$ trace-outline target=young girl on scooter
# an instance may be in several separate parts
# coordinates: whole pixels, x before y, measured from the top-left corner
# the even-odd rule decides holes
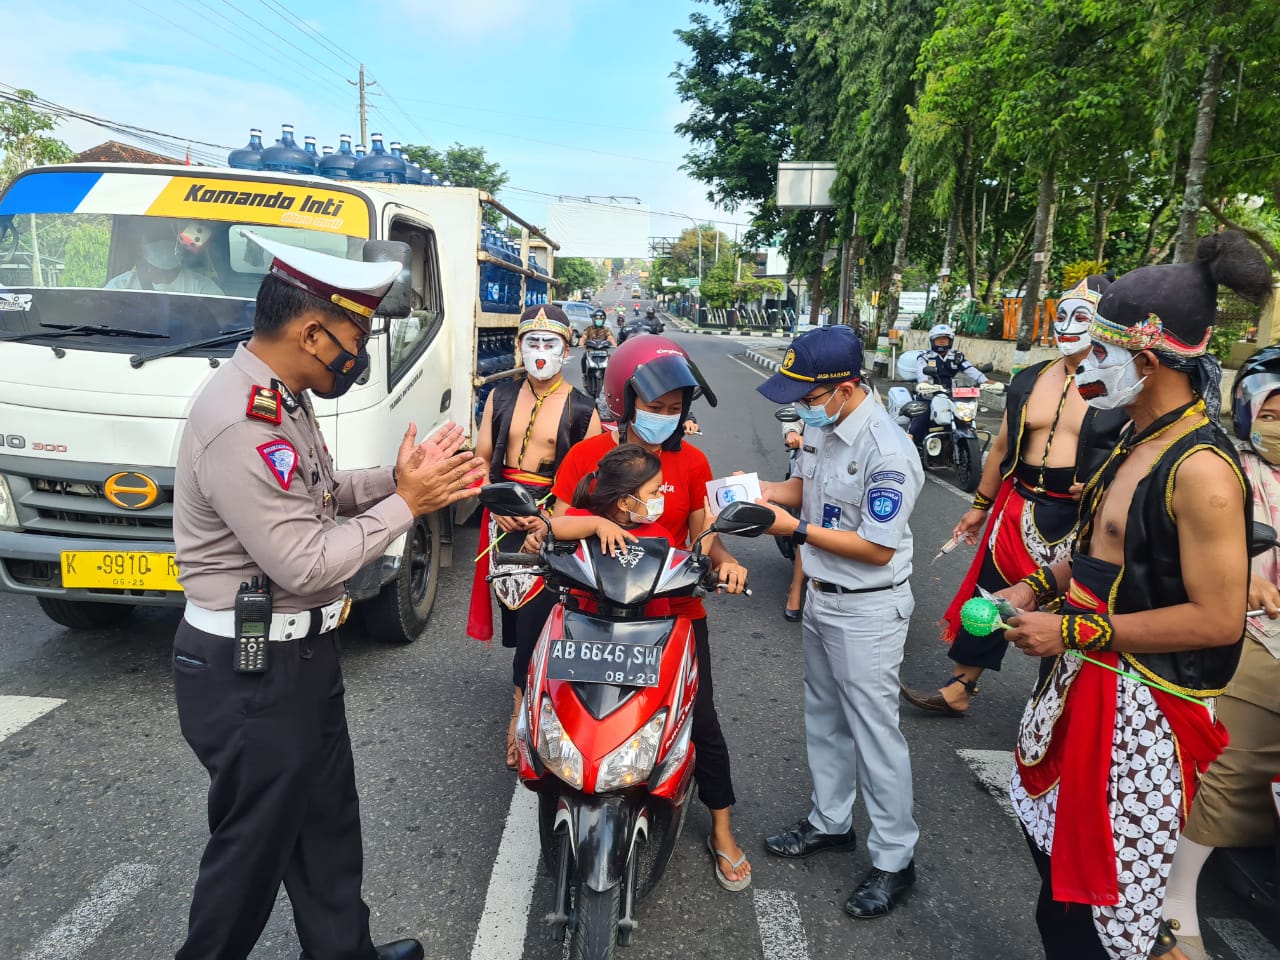
[[[1189,960],[1206,958],[1196,907],[1196,882],[1209,855],[1218,847],[1270,848],[1276,841],[1276,819],[1269,794],[1270,782],[1280,771],[1280,549],[1272,548],[1253,560],[1247,607],[1265,610],[1265,616],[1248,619],[1239,665],[1225,693],[1216,699],[1216,714],[1229,731],[1230,744],[1202,777],[1176,851],[1165,899],[1164,918],[1175,930],[1182,956]],[[1233,387],[1232,417],[1242,465],[1253,491],[1254,519],[1280,529],[1280,347],[1271,346],[1256,353],[1242,364]]]
[[[576,486],[571,509],[551,520],[552,531],[557,540],[575,540],[598,536],[603,551],[614,556],[624,556],[630,544],[642,537],[655,537],[672,542],[669,532],[657,522],[663,511],[661,462],[657,456],[634,444],[621,444],[602,457],[595,470],[585,475]],[[668,616],[670,612],[668,600],[658,599],[645,607],[648,616]],[[575,594],[581,607],[589,612],[590,598]]]

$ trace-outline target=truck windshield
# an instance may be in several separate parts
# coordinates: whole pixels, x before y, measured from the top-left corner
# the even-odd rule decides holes
[[[259,248],[246,240],[240,229],[250,229],[262,236],[344,258],[360,259],[363,239],[336,233],[283,226],[102,213],[7,213],[0,216],[0,341],[27,333],[22,342],[36,343],[66,327],[78,327],[78,336],[60,338],[59,347],[133,353],[145,344],[154,347],[161,336],[174,343],[207,340],[252,326],[256,291],[269,263]],[[234,349],[235,339],[192,352],[223,355]]]

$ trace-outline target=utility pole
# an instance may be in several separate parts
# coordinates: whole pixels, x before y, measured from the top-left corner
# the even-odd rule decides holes
[[[366,91],[368,87],[377,85],[376,81],[366,82],[364,65],[360,63],[358,81],[346,81],[351,85],[359,87],[359,119],[360,135],[359,144],[368,145],[367,124],[367,104]]]

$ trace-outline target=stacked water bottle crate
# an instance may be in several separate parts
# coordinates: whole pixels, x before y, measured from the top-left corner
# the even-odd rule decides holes
[[[481,378],[512,369],[516,366],[515,353],[515,332],[509,330],[481,330],[478,335],[477,348],[476,375]],[[480,423],[486,399],[494,384],[485,384],[476,391],[475,422]]]
[[[510,264],[519,268],[523,266],[518,249],[512,241],[496,229],[484,225],[482,229],[482,249],[490,259],[481,263],[479,292],[483,310],[487,312],[506,313],[519,313],[522,308],[522,274],[506,268],[503,264]]]

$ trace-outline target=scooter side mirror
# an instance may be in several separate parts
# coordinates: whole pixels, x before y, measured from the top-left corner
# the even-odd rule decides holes
[[[1272,548],[1277,546],[1277,531],[1271,526],[1260,521],[1253,521],[1248,546],[1249,554],[1251,558],[1262,555]]]
[[[799,422],[800,418],[794,407],[790,406],[786,406],[778,409],[774,414],[775,419],[783,423],[792,423]]]
[[[714,521],[711,528],[714,532],[746,537],[758,537],[772,526],[775,520],[774,511],[762,505],[745,501],[736,501],[724,507]]]
[[[540,515],[538,503],[531,493],[522,485],[512,482],[503,482],[487,485],[480,490],[478,497],[479,503],[495,515],[511,517],[532,517]]]

